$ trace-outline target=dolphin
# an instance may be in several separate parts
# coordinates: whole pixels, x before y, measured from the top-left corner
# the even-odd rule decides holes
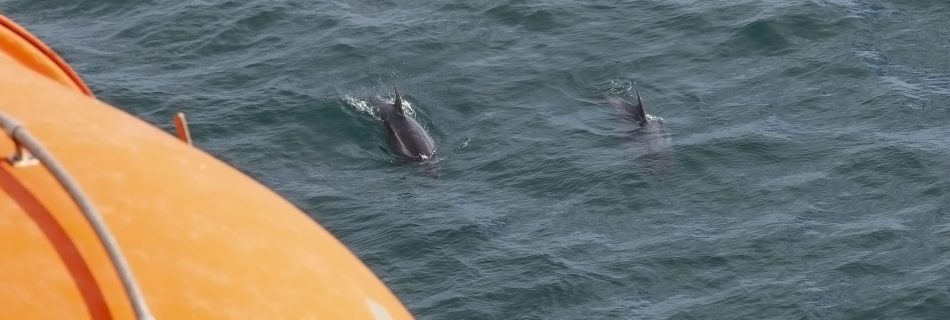
[[[646,112],[637,89],[636,93],[637,95],[637,103],[636,105],[621,98],[612,96],[608,98],[608,104],[620,111],[626,111],[627,115],[641,127],[645,127],[648,122]]]
[[[629,132],[636,143],[635,153],[640,162],[645,162],[654,174],[660,174],[666,171],[671,165],[672,142],[670,133],[666,129],[661,118],[647,114],[638,91],[636,91],[637,103],[633,104],[621,98],[611,96],[607,98],[608,104],[623,113],[620,117],[631,120],[639,127]]]
[[[389,143],[391,151],[410,160],[421,161],[432,159],[436,150],[435,143],[431,137],[413,117],[406,114],[405,115],[402,98],[394,85],[395,98],[392,104],[383,102],[379,107],[379,113],[388,136]]]

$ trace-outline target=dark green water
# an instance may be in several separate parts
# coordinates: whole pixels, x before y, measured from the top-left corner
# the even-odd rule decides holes
[[[197,145],[243,170],[294,202],[351,247],[421,319],[944,319],[950,316],[950,6],[946,1],[849,0],[731,1],[474,1],[440,4],[429,1],[57,1],[7,0],[0,9],[42,38],[74,65],[100,98],[168,130],[175,110],[188,113]],[[439,144],[440,163],[424,166],[394,161],[377,148],[387,140],[373,114],[353,103],[356,98],[385,95],[397,84]],[[635,81],[650,113],[665,120],[662,136],[638,130],[603,102],[607,93],[629,96]]]

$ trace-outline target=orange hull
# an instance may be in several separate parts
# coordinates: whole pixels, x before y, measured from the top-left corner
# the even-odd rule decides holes
[[[18,120],[50,150],[80,184],[104,218],[118,242],[156,319],[225,318],[270,319],[411,319],[410,315],[393,294],[340,242],[287,201],[231,167],[140,120],[93,98],[85,84],[59,57],[22,28],[0,16],[0,88],[0,112]],[[0,308],[4,319],[134,319],[134,312],[108,255],[75,203],[44,166],[14,167],[6,161],[0,163]],[[0,157],[14,154],[14,143],[6,136],[0,139]]]

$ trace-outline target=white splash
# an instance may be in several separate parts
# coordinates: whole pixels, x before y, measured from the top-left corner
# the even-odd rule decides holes
[[[377,110],[375,107],[372,107],[367,99],[345,95],[343,98],[344,102],[345,102],[359,112],[361,112],[372,116],[375,118],[379,118]]]
[[[658,116],[657,116],[650,114],[646,114],[647,121],[650,122],[654,121],[662,123],[663,121],[664,123],[664,119]]]
[[[380,118],[378,111],[378,104],[384,103],[388,104],[392,104],[395,102],[394,96],[389,96],[381,97],[383,96],[367,97],[356,97],[348,95],[344,95],[342,99],[343,99],[345,103],[357,111],[363,113],[367,114],[379,120]],[[405,114],[415,117],[415,113],[413,105],[410,101],[403,99],[402,103]]]

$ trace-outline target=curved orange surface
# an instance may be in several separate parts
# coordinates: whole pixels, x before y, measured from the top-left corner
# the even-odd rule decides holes
[[[88,96],[93,96],[92,92],[70,66],[61,58],[41,41],[19,25],[0,14],[0,54],[6,54],[10,58],[35,71],[59,83],[76,90]]]
[[[106,220],[126,256],[156,319],[207,319],[230,318],[263,319],[408,319],[412,317],[390,291],[340,242],[288,202],[236,170],[160,130],[88,96],[80,80],[71,85],[63,79],[79,79],[67,69],[60,73],[43,69],[58,64],[54,61],[23,62],[24,45],[36,46],[11,39],[8,29],[0,30],[0,111],[17,119],[52,152],[80,184]],[[15,168],[3,160],[0,167],[0,314],[11,319],[132,319],[133,312],[107,254],[78,208],[43,166]],[[0,136],[0,157],[13,154],[12,141]]]

